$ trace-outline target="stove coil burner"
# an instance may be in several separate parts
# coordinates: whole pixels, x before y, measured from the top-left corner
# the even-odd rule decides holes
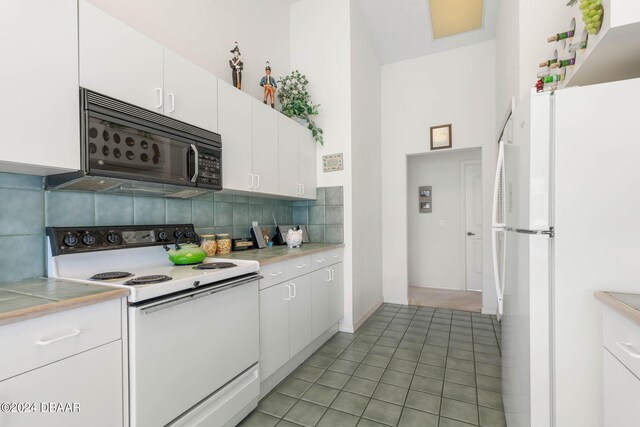
[[[164,275],[149,275],[147,276],[142,276],[131,279],[123,284],[128,285],[141,285],[159,283],[167,281],[172,280],[172,277]]]
[[[93,275],[90,279],[93,280],[108,280],[124,278],[133,276],[133,274],[128,272],[121,272],[117,271],[115,272],[106,272]]]
[[[237,265],[233,263],[227,262],[214,262],[212,263],[207,263],[198,265],[194,267],[192,269],[205,270],[223,269],[227,268],[236,267]]]

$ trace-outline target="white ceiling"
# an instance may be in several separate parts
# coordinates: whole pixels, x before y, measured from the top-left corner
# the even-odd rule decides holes
[[[426,55],[494,39],[497,9],[497,0],[484,0],[484,8],[483,25],[482,29],[434,40],[432,34],[428,0],[355,0],[368,27],[379,54],[381,62],[385,64]]]

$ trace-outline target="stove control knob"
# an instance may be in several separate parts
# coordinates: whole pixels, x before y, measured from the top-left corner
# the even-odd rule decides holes
[[[91,234],[85,234],[82,238],[82,243],[86,245],[91,245],[95,244],[96,240],[95,236]]]
[[[189,230],[188,229],[185,233],[185,237],[188,239],[191,239],[194,235],[193,231]]]
[[[120,239],[121,240],[119,235],[115,233],[109,233],[106,238],[108,242],[112,244],[116,244],[120,243]]]
[[[71,247],[75,247],[78,243],[78,238],[76,234],[70,233],[64,237],[63,242],[66,246]]]
[[[174,238],[178,238],[180,236],[181,232],[182,231],[176,230],[174,233]]]
[[[168,239],[168,235],[165,231],[161,231],[158,233],[158,237],[159,241],[166,241]]]

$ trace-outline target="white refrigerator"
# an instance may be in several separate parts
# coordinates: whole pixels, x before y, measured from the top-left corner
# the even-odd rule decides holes
[[[494,206],[492,242],[499,315],[502,325],[502,380],[505,411],[508,426],[603,427],[602,354],[600,306],[593,296],[594,291],[601,290],[640,293],[640,78],[586,87],[569,88],[550,93],[531,93],[511,115],[510,131],[504,131],[500,144]]]

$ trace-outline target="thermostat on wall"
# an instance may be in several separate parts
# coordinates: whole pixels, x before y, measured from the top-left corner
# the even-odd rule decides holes
[[[323,155],[323,172],[328,172],[339,171],[343,170],[343,153],[338,153],[336,154]]]

